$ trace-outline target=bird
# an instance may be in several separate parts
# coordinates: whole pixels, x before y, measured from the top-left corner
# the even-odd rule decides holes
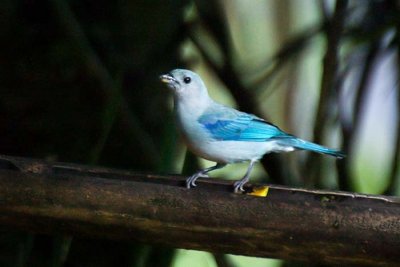
[[[176,69],[160,76],[160,80],[173,92],[175,120],[183,139],[189,150],[200,157],[216,163],[213,167],[201,169],[186,179],[186,188],[196,187],[196,180],[201,177],[208,177],[209,172],[222,168],[229,164],[244,162],[250,162],[244,176],[234,183],[234,192],[238,193],[244,191],[244,186],[249,180],[251,172],[255,164],[266,154],[274,152],[288,152],[296,150],[307,150],[340,158],[344,158],[345,154],[338,150],[325,147],[299,138],[283,131],[273,124],[255,115],[243,112],[216,102],[209,96],[207,88],[200,76],[192,71],[184,69]]]

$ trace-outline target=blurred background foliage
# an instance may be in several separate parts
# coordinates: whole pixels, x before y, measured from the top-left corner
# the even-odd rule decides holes
[[[0,153],[11,155],[145,171],[188,174],[197,167],[212,164],[187,153],[176,132],[171,114],[172,102],[170,94],[158,80],[159,75],[174,68],[189,68],[199,73],[205,81],[213,98],[221,102],[264,117],[290,133],[332,147],[342,148],[349,156],[340,161],[314,154],[299,152],[282,155],[267,155],[254,173],[253,180],[291,185],[346,190],[376,194],[398,194],[400,133],[399,53],[400,13],[398,0],[353,1],[283,0],[208,0],[97,1],[83,0],[18,1],[2,0],[0,6]],[[63,236],[48,236],[1,228],[0,237],[0,266],[291,266],[300,266],[300,263],[180,250],[134,243]],[[240,178],[245,166],[239,165],[215,173],[217,177]]]

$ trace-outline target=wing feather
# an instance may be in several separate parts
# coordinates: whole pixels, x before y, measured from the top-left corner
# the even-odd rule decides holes
[[[244,141],[263,142],[272,139],[284,139],[292,136],[287,134],[274,125],[265,121],[264,120],[253,115],[233,110],[223,110],[217,113],[214,112],[202,115],[197,121],[205,127],[214,139],[228,141]]]

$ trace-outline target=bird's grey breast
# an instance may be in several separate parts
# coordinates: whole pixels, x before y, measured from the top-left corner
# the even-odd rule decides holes
[[[175,107],[175,116],[177,125],[181,132],[186,142],[192,143],[197,142],[195,143],[201,142],[209,139],[209,134],[204,127],[198,120],[204,110],[199,107],[197,108],[189,107],[191,106],[184,103],[178,103]]]

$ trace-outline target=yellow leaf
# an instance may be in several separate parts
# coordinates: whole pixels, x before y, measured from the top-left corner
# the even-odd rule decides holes
[[[246,194],[251,195],[261,197],[266,197],[268,193],[269,189],[269,187],[267,186],[259,186],[261,187],[256,187],[252,188],[253,191],[249,193]]]

